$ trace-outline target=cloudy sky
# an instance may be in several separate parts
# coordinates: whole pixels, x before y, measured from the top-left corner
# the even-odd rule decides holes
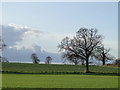
[[[33,50],[30,52],[36,52],[36,50],[40,49],[40,52],[44,52],[57,54],[58,50],[57,46],[60,42],[65,36],[74,36],[77,31],[78,30],[82,27],[91,28],[97,28],[99,32],[100,35],[101,33],[104,37],[104,41],[105,47],[111,48],[112,49],[110,53],[115,56],[117,57],[118,53],[118,21],[117,23],[118,17],[118,9],[117,2],[101,2],[103,3],[97,2],[70,2],[72,3],[66,2],[48,2],[50,3],[44,2],[46,3],[40,2],[6,2],[2,3],[2,18],[3,34],[3,38],[5,42],[8,46],[8,50],[12,50],[14,49],[19,51],[22,50]]]

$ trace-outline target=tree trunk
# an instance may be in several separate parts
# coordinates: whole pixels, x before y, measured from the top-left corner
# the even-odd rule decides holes
[[[37,60],[35,60],[35,64],[38,64]]]
[[[73,63],[76,65],[78,65],[78,63],[76,62]]]
[[[103,58],[102,59],[103,65],[105,65],[105,59],[106,55],[104,54],[104,50],[102,54]]]
[[[103,52],[103,57],[102,60],[104,66],[105,64],[105,56]]]
[[[105,59],[103,57],[103,65],[105,65]]]
[[[89,63],[88,62],[89,58],[87,56],[86,61],[86,73],[89,73]]]

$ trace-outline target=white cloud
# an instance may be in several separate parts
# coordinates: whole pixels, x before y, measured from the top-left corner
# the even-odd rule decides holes
[[[10,24],[7,26],[3,26],[3,38],[7,45],[12,47],[16,47],[17,49],[21,49],[23,47],[27,49],[29,48],[30,49],[34,49],[33,46],[34,44],[40,46],[41,46],[42,50],[44,50],[50,52],[54,52],[54,53],[58,52],[58,50],[57,46],[63,38],[69,35],[69,36],[73,36],[73,34],[66,34],[54,32],[42,32],[38,30],[33,30],[27,26],[22,26],[14,24]]]
[[[45,51],[41,51],[41,50],[40,46],[35,45],[31,48],[34,48],[34,50],[30,49],[26,49],[23,47],[19,50],[14,47],[11,48],[11,47],[6,48],[3,52],[3,56],[7,58],[9,60],[7,61],[14,62],[32,62],[32,59],[30,58],[32,53],[36,53],[38,57],[40,60],[40,62],[45,62],[45,60],[47,56],[51,56],[52,58],[52,62],[62,62],[61,58],[61,54],[53,53],[49,53]]]
[[[18,27],[20,26],[12,25],[11,24],[7,26],[2,25],[2,37],[5,43],[9,46],[14,46],[16,43],[16,41],[21,41],[22,40],[22,36],[24,33],[24,32],[28,31],[28,29],[23,27],[24,28]]]
[[[8,58],[8,60],[13,61],[19,61],[23,62],[24,61],[29,61],[27,62],[31,61],[30,56],[33,52],[37,53],[39,58],[43,61],[45,60],[45,59],[48,55],[52,57],[53,58],[53,62],[56,62],[57,59],[57,62],[61,62],[61,58],[60,54],[54,53],[47,53],[50,52],[53,50],[57,49],[57,43],[59,43],[64,36],[65,36],[67,35],[54,33],[42,32],[37,30],[33,30],[27,27],[28,26],[23,26],[12,24],[7,25],[9,26],[2,25],[2,34],[4,42],[7,44],[7,48],[4,50],[3,55],[4,56]]]
[[[70,37],[74,36],[76,34],[69,34],[53,32],[48,32],[46,31],[42,32],[38,30],[34,30],[27,26],[23,26],[12,24],[10,24],[7,26],[2,25],[2,34],[4,42],[6,43],[8,48],[3,52],[3,56],[7,57],[10,60],[16,60],[31,61],[30,56],[33,52],[36,52],[43,62],[48,55],[52,56],[54,62],[55,61],[57,60],[59,63],[61,60],[61,58],[57,51],[58,51],[57,45],[60,43],[63,38],[67,36]],[[104,41],[105,46],[111,48],[112,50],[113,55],[117,55],[118,48],[117,44],[118,45],[117,41],[106,41],[108,40]]]

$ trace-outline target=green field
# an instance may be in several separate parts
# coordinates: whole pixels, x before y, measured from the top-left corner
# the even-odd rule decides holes
[[[51,65],[43,64],[31,64],[15,63],[3,63],[2,66],[2,71],[5,73],[13,73],[11,72],[16,73],[28,73],[43,74],[75,74],[84,73],[86,69],[86,67],[81,65],[59,65],[49,64]],[[100,66],[90,65],[92,66],[88,66],[90,67],[90,71],[95,73],[92,74],[105,74],[103,75],[108,74],[113,74],[117,75],[118,73],[118,67],[114,67]]]
[[[3,83],[2,84],[3,88],[118,88],[118,78],[117,73],[118,75],[118,67],[97,66],[90,66],[90,71],[94,72],[93,73],[87,74],[83,71],[85,71],[85,66],[77,65],[55,65],[37,64],[39,65],[31,64],[7,63],[3,63],[2,67],[3,71],[2,78]]]
[[[36,74],[38,75],[34,74],[3,74],[3,89],[5,86],[5,88],[9,87],[7,88],[14,88],[12,87],[17,88],[118,88],[118,77],[116,76],[102,76],[96,75],[98,76],[92,75],[42,75]]]

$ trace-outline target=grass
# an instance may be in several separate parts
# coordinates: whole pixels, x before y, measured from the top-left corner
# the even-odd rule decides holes
[[[75,74],[84,73],[86,69],[86,67],[81,65],[59,65],[49,64],[51,65],[43,64],[31,64],[15,63],[3,63],[2,65],[2,69],[3,73],[28,73],[43,74]],[[90,68],[90,71],[95,72],[92,74],[112,74],[117,75],[118,73],[118,67],[113,67],[101,66],[97,66],[93,65],[88,67]]]
[[[2,66],[2,73],[3,71],[2,78],[2,84],[4,89],[2,90],[6,90],[8,87],[8,90],[15,88],[118,88],[118,67],[117,67],[97,66],[93,65],[89,67],[91,69],[89,70],[95,73],[91,73],[87,74],[84,72],[86,68],[85,66],[77,65],[57,65],[49,64],[51,65],[43,64],[33,64],[15,63],[3,63]]]
[[[96,75],[98,76],[94,75],[48,75],[32,74],[3,74],[3,88],[118,88],[118,76],[102,76]]]

